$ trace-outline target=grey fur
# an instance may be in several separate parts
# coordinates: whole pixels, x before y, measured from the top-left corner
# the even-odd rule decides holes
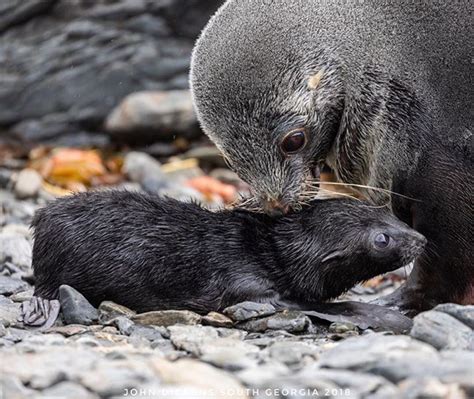
[[[359,190],[378,204],[389,203],[396,214],[432,239],[432,253],[449,252],[452,262],[442,258],[440,268],[446,273],[457,270],[456,280],[465,279],[466,283],[449,282],[438,299],[432,301],[430,306],[440,300],[459,300],[463,296],[474,295],[472,257],[473,174],[472,151],[473,146],[472,21],[473,2],[469,0],[450,2],[442,0],[419,2],[408,0],[390,1],[366,0],[362,2],[311,0],[228,0],[212,19],[196,44],[193,56],[190,82],[198,116],[204,130],[222,151],[231,165],[243,179],[251,184],[257,197],[264,201],[274,200],[292,204],[301,200],[302,189],[314,166],[324,161],[332,166],[340,180],[347,183],[368,185],[401,193],[425,202],[417,220],[413,220],[413,204],[379,190]],[[278,144],[284,134],[296,127],[305,127],[309,133],[309,144],[301,154],[286,158],[281,154]],[[308,78],[322,70],[324,74],[317,89],[308,89]],[[449,222],[433,220],[433,215],[441,207],[440,218]],[[440,273],[430,284],[442,284]],[[439,262],[425,260],[426,265]]]

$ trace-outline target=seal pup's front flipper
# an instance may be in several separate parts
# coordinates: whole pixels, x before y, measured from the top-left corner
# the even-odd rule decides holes
[[[412,320],[399,312],[385,307],[367,303],[350,301],[344,302],[324,303],[304,305],[303,313],[310,317],[331,322],[350,322],[363,330],[370,328],[376,331],[391,331],[398,334],[402,334],[408,332],[411,328],[413,324]]]
[[[51,300],[42,298],[34,295],[29,301],[23,302],[21,309],[21,315],[20,319],[24,324],[26,326],[35,327],[39,327],[40,330],[45,330],[53,326],[57,319],[60,311],[60,302],[57,300]]]

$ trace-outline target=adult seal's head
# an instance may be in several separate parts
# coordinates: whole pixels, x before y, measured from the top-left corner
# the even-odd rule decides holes
[[[337,132],[343,106],[344,88],[341,81],[339,64],[329,51],[312,38],[317,27],[311,18],[292,18],[292,9],[296,8],[294,15],[310,15],[307,2],[262,1],[232,1],[225,4],[212,19],[195,46],[192,62],[191,85],[198,116],[204,130],[221,150],[231,165],[255,190],[256,196],[270,208],[285,207],[298,200],[301,188],[319,162],[325,159]]]

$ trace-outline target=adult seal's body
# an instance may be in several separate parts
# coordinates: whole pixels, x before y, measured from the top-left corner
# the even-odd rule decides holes
[[[131,192],[104,192],[77,195],[59,200],[40,210],[33,221],[35,239],[33,251],[33,266],[36,279],[34,297],[30,304],[25,304],[24,321],[29,325],[42,324],[57,316],[56,300],[59,288],[63,283],[74,287],[96,306],[105,300],[112,300],[140,312],[164,309],[188,309],[202,313],[221,310],[230,305],[245,301],[269,302],[279,307],[296,306],[336,297],[359,282],[401,266],[421,253],[426,239],[384,210],[351,200],[317,201],[301,211],[276,220],[263,215],[240,211],[211,212],[194,205]]]
[[[230,0],[217,12],[197,42],[192,61],[191,84],[198,116],[205,131],[221,150],[237,173],[253,187],[256,196],[269,212],[284,212],[305,198],[314,168],[324,162],[332,167],[340,181],[349,184],[376,203],[389,205],[395,214],[428,238],[428,248],[425,255],[419,258],[407,284],[384,302],[415,312],[431,307],[440,302],[474,303],[473,137],[472,1],[449,2],[437,0],[428,2],[367,0],[363,2],[308,0]]]

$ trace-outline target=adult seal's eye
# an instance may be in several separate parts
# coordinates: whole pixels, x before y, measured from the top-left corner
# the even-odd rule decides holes
[[[375,246],[381,249],[388,247],[388,246],[390,242],[390,237],[387,235],[382,233],[375,235],[374,242]]]
[[[304,130],[296,130],[287,134],[283,139],[280,145],[281,149],[284,154],[294,154],[302,150],[305,146],[307,141],[306,134]]]

